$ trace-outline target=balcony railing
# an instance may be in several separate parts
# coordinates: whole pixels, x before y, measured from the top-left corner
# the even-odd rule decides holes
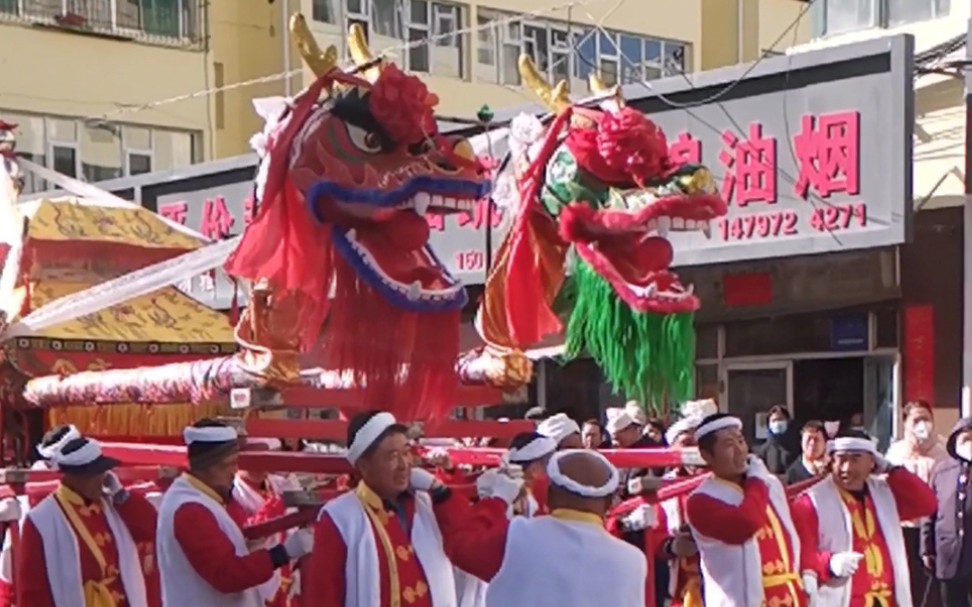
[[[44,24],[68,30],[119,37],[170,46],[191,47],[200,46],[203,39],[201,23],[204,0],[0,0],[0,19],[35,24]]]

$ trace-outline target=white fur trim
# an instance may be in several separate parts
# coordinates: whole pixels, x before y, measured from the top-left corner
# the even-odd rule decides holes
[[[365,423],[355,436],[353,442],[348,446],[347,457],[348,461],[353,465],[361,456],[378,438],[378,437],[390,427],[398,423],[396,419],[391,413],[382,412],[375,415]]]
[[[688,432],[693,432],[698,424],[699,420],[692,418],[682,418],[671,425],[667,430],[665,436],[666,440],[669,445],[673,444],[679,435]]]
[[[541,436],[519,449],[510,449],[508,455],[508,461],[516,464],[527,463],[542,458],[556,451],[557,447],[557,442],[553,439],[545,436]]]
[[[596,451],[574,449],[556,452],[550,459],[547,465],[547,476],[552,484],[582,497],[593,498],[606,497],[612,495],[617,491],[619,484],[619,471],[604,456]],[[560,468],[560,460],[569,455],[582,454],[600,460],[610,471],[610,476],[606,483],[599,487],[590,487],[579,483],[563,474]]]
[[[55,452],[51,462],[59,467],[68,466],[83,466],[93,462],[102,456],[102,452],[100,444],[96,441],[92,440],[88,440],[81,448],[66,454],[61,451]]]
[[[233,441],[238,439],[238,434],[236,430],[227,426],[220,426],[199,428],[190,426],[183,429],[183,436],[185,444],[188,445],[198,442],[202,442],[215,443]]]
[[[51,460],[55,453],[59,452],[68,443],[82,437],[81,433],[74,425],[70,425],[66,433],[59,440],[52,444],[45,447],[38,444],[37,451],[40,456]]]
[[[840,437],[828,442],[828,446],[832,452],[843,451],[863,452],[877,455],[877,450],[873,442],[869,439],[850,437]]]
[[[712,421],[697,427],[694,433],[694,437],[696,441],[705,436],[711,433],[730,428],[743,429],[743,423],[739,418],[731,416],[727,416]]]
[[[575,421],[563,413],[559,413],[542,421],[537,428],[537,433],[553,439],[559,443],[566,437],[572,434],[580,434],[580,427]]]

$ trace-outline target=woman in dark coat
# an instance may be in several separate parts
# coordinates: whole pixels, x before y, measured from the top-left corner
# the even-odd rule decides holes
[[[793,430],[790,426],[791,420],[789,411],[784,406],[775,406],[769,410],[768,419],[769,438],[755,450],[756,455],[762,459],[770,473],[781,476],[785,474],[790,465],[796,460],[799,454]]]
[[[938,462],[933,469],[929,483],[936,493],[938,504],[937,512],[923,524],[921,536],[921,552],[925,566],[935,573],[935,577],[941,582],[941,591],[944,607],[967,607],[972,604],[972,490],[970,486],[970,467],[972,463],[972,417],[960,419],[947,439],[946,449],[950,457]]]

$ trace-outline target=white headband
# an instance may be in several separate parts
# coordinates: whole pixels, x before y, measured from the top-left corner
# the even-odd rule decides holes
[[[576,495],[587,498],[601,498],[611,496],[617,491],[619,484],[619,470],[614,466],[599,452],[590,450],[570,449],[562,451],[555,452],[547,464],[547,476],[552,484]],[[563,474],[560,468],[560,460],[567,456],[580,454],[600,460],[610,471],[610,476],[606,483],[599,487],[590,487],[579,483]]]
[[[197,442],[212,443],[216,443],[233,441],[238,439],[237,431],[231,427],[227,426],[197,427],[188,426],[183,431],[183,435],[184,441],[187,446]]]
[[[49,460],[53,458],[56,453],[63,449],[66,444],[83,436],[74,425],[70,425],[64,435],[53,444],[46,446],[37,445],[37,451],[40,456]]]
[[[83,446],[76,450],[65,454],[62,450],[53,454],[52,463],[61,468],[65,466],[74,467],[84,466],[93,462],[102,456],[102,450],[100,445],[97,441],[91,440],[87,440]]]
[[[553,439],[559,443],[566,437],[572,434],[580,434],[580,427],[575,421],[562,412],[543,420],[537,427],[537,433]]]
[[[733,428],[742,430],[743,424],[739,418],[731,416],[727,416],[718,418],[709,422],[699,425],[694,432],[694,437],[696,441],[707,435],[724,429]]]
[[[689,418],[682,418],[672,424],[667,430],[665,434],[666,442],[671,446],[681,434],[694,431],[698,423],[698,419]]]
[[[390,413],[384,412],[380,412],[367,421],[356,434],[353,441],[348,447],[346,457],[353,466],[361,456],[378,438],[378,437],[390,427],[398,423],[395,417]]]
[[[540,436],[522,447],[518,449],[510,449],[508,455],[508,461],[512,463],[519,464],[528,463],[546,456],[556,451],[558,444],[554,439],[544,436]]]
[[[854,437],[838,437],[828,443],[828,447],[831,452],[845,451],[856,452],[865,452],[876,456],[877,452],[875,445],[870,439]]]

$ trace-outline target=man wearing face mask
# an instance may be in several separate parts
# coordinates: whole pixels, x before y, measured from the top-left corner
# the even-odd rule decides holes
[[[972,487],[969,482],[972,463],[972,418],[968,417],[959,420],[947,440],[946,449],[949,457],[939,462],[932,471],[930,483],[938,498],[938,508],[935,515],[926,519],[922,526],[921,543],[921,552],[925,566],[941,581],[942,604],[946,607],[967,607],[972,604],[972,539]]]
[[[790,413],[785,407],[777,405],[771,408],[768,413],[768,424],[769,436],[765,442],[756,449],[755,454],[762,459],[770,473],[780,476],[785,474],[790,465],[796,460],[798,453],[789,427],[790,421]]]
[[[928,483],[934,466],[940,461],[949,459],[944,440],[933,431],[933,415],[931,407],[925,400],[907,402],[903,410],[904,418],[904,436],[889,447],[885,457],[892,465],[901,466]],[[917,606],[921,603],[929,583],[928,573],[923,566],[919,548],[920,530],[923,520],[903,522],[905,546],[911,573],[911,585],[913,601]]]

